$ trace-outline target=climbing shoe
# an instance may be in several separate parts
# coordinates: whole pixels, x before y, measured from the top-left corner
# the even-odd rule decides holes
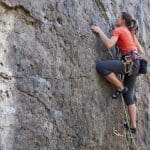
[[[124,127],[128,130],[129,130],[129,126],[127,122],[124,122]]]
[[[112,98],[115,99],[121,94],[125,94],[128,90],[127,86],[126,88],[125,86],[124,89],[120,90],[121,89],[117,89],[113,95]]]
[[[132,134],[136,134],[136,128],[130,128],[130,130]],[[127,130],[129,130],[129,126],[128,123],[127,124],[125,121],[124,126]]]
[[[130,128],[131,132],[131,133],[136,134],[136,128]]]

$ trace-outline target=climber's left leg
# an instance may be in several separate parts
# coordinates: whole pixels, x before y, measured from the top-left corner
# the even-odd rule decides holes
[[[136,80],[137,75],[136,77],[136,75],[132,75],[130,76],[125,76],[124,83],[125,86],[128,87],[128,91],[124,94],[123,95],[126,105],[127,103],[129,115],[131,124],[131,128],[135,130],[136,133],[136,119],[137,121],[136,114],[136,107],[135,102],[136,100],[134,94],[134,87]]]
[[[132,104],[128,106],[128,110],[131,124],[131,128],[136,128],[136,105],[134,104]]]

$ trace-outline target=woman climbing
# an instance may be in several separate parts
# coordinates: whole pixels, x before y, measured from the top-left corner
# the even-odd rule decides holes
[[[112,98],[117,98],[122,92],[124,99],[124,100],[128,107],[128,110],[131,124],[131,128],[130,128],[132,133],[136,133],[136,108],[133,91],[137,75],[139,74],[140,64],[140,54],[144,52],[140,44],[137,39],[135,34],[138,26],[137,25],[136,20],[133,19],[131,15],[126,12],[122,12],[120,16],[119,15],[115,22],[116,28],[112,31],[110,39],[107,37],[99,26],[92,26],[91,29],[92,31],[97,33],[102,42],[107,48],[111,48],[115,45],[119,47],[119,50],[121,54],[121,60],[114,60],[98,61],[96,65],[96,68],[98,72],[99,73],[106,78],[109,82],[113,84],[117,89]],[[117,78],[116,74],[120,74],[125,75],[124,79],[124,83],[123,83]],[[128,128],[127,125],[126,128]]]

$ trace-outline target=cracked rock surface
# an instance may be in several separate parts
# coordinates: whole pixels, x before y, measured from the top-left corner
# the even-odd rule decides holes
[[[150,40],[150,15],[149,17],[150,2],[146,0],[141,1],[139,0],[128,1],[120,0],[61,0],[0,0],[0,150],[121,150],[127,150],[129,144],[131,148],[133,145],[130,141],[126,141],[125,138],[114,136],[111,129],[115,127],[120,133],[124,132],[123,126],[124,114],[122,103],[120,99],[114,101],[110,98],[114,90],[112,86],[96,73],[95,62],[98,60],[112,59],[117,57],[115,49],[107,51],[101,43],[96,35],[91,32],[90,27],[94,24],[101,26],[105,33],[109,36],[112,29],[114,20],[118,13],[123,10],[132,13],[138,21],[140,27],[139,40],[145,50],[146,56],[149,61],[150,57],[149,46]],[[135,94],[137,101],[138,118],[137,145],[140,150],[150,150],[150,75],[139,75],[136,85]]]

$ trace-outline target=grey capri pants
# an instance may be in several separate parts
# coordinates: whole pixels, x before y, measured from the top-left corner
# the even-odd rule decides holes
[[[124,70],[124,66],[121,60],[110,60],[102,61],[98,61],[96,65],[96,69],[100,75],[101,74],[102,76],[106,76],[113,72],[113,73],[118,74],[125,75],[124,80],[124,86],[128,87],[128,92],[124,94],[123,93],[124,100],[126,104],[126,105],[130,105],[135,103],[136,99],[135,101],[134,92],[134,88],[136,79],[139,74],[140,63],[139,59],[135,60],[134,59],[134,64],[132,68],[132,73],[133,71],[132,75],[129,76],[125,74]]]

